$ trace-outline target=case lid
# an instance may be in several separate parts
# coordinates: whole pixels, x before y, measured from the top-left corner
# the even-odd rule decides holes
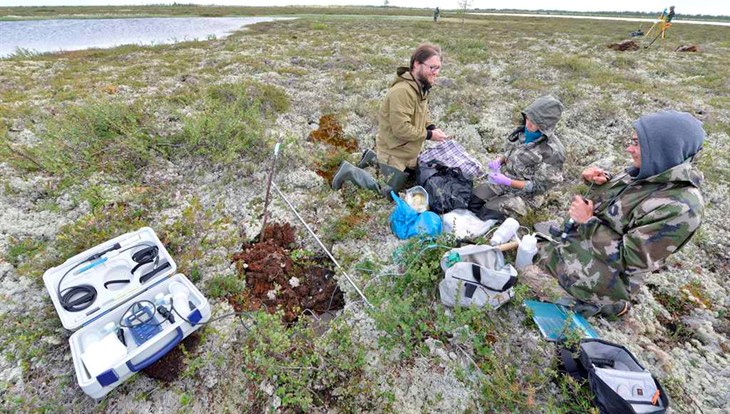
[[[124,234],[87,250],[70,258],[60,265],[49,269],[43,275],[44,282],[63,325],[66,329],[75,330],[92,320],[97,318],[126,302],[150,286],[175,273],[177,268],[174,261],[151,228],[144,227],[136,231]]]

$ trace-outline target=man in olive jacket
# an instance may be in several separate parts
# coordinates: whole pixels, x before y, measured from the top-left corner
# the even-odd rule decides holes
[[[378,119],[379,125],[375,152],[366,150],[357,167],[344,160],[332,181],[332,189],[339,189],[344,182],[349,181],[361,187],[373,189],[387,196],[391,190],[398,191],[402,189],[411,170],[416,171],[418,156],[426,140],[442,141],[446,138],[446,134],[428,121],[428,95],[441,69],[441,51],[439,47],[431,44],[422,44],[412,54],[409,67],[398,67],[396,77],[379,108]],[[363,168],[378,163],[381,177],[385,182],[382,186]]]
[[[569,214],[575,225],[558,240],[553,240],[541,246],[538,264],[548,270],[563,289],[578,300],[584,313],[600,312],[605,315],[621,315],[629,309],[631,296],[637,291],[647,273],[658,269],[667,257],[684,246],[699,228],[704,210],[703,198],[699,188],[703,178],[694,161],[706,136],[700,122],[687,112],[663,111],[644,116],[634,123],[635,131],[627,149],[632,158],[632,166],[615,177],[596,167],[587,168],[583,173],[583,178],[593,185],[593,191],[586,198],[575,196],[570,207]],[[524,273],[524,282],[538,291],[554,279],[537,281],[536,266],[529,266]]]

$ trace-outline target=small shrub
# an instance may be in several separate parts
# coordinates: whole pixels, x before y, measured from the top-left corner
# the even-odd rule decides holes
[[[5,254],[5,260],[16,268],[22,263],[33,257],[41,250],[42,246],[41,242],[31,238],[28,238],[20,240],[10,237],[9,241],[9,245]]]
[[[185,153],[209,158],[213,162],[230,163],[246,152],[253,154],[261,153],[266,143],[262,138],[267,120],[271,120],[275,115],[288,109],[289,103],[286,93],[273,85],[250,83],[217,85],[210,88],[203,96],[201,106],[195,114],[185,119],[182,133],[173,138],[173,144]]]
[[[30,171],[43,170],[63,177],[72,176],[76,178],[90,175],[96,172],[103,172],[127,181],[138,179],[139,170],[146,167],[152,157],[152,148],[155,142],[148,115],[142,108],[142,103],[129,104],[103,100],[98,100],[76,107],[72,107],[57,120],[48,120],[48,133],[43,136],[40,144],[32,147],[16,148],[12,153],[8,154],[13,165],[21,169]]]
[[[237,275],[220,275],[214,277],[206,283],[207,292],[207,296],[211,298],[221,298],[229,296],[234,296],[243,291],[245,287],[245,283],[239,279]]]

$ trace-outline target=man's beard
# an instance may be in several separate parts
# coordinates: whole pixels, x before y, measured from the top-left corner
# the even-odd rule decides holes
[[[417,77],[419,84],[420,82],[421,87],[424,92],[428,91],[433,85],[428,79],[420,75]]]

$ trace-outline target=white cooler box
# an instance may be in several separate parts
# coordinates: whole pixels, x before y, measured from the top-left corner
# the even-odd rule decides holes
[[[42,277],[64,327],[74,331],[69,340],[77,381],[84,392],[95,399],[99,399],[140,370],[156,362],[210,317],[210,307],[206,299],[194,285],[182,274],[175,274],[176,264],[151,228],[146,227],[137,231],[125,234],[72,257],[62,264],[46,271]]]

